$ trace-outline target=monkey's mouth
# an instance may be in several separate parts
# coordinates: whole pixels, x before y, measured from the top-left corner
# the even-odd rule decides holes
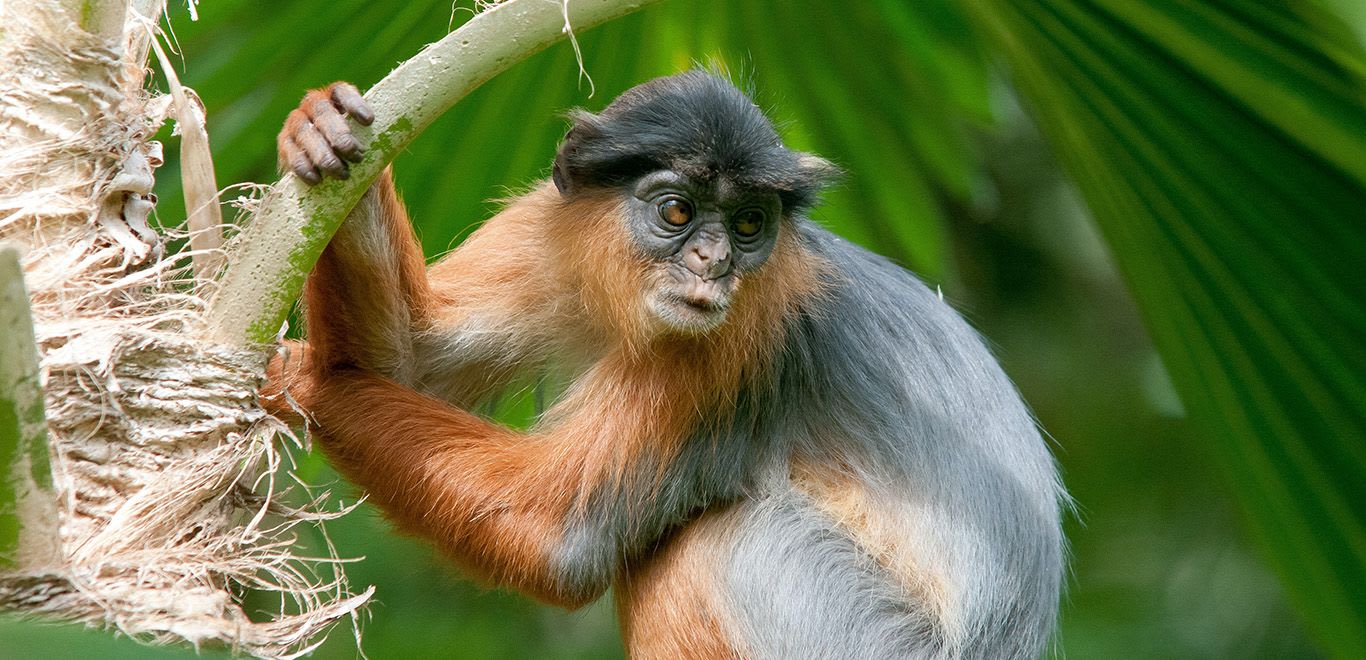
[[[731,304],[731,294],[734,287],[734,276],[729,275],[713,280],[706,280],[693,276],[666,285],[655,297],[654,312],[659,318],[672,328],[689,332],[704,332],[718,326],[724,321]]]
[[[669,302],[677,306],[682,307],[692,312],[705,315],[716,314],[724,314],[728,307],[728,303],[722,300],[698,298],[692,298],[677,294],[665,295]]]

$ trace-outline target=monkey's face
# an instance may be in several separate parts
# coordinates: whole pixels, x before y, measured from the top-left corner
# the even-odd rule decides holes
[[[818,157],[788,149],[757,105],[727,80],[696,70],[644,83],[622,94],[599,114],[576,111],[573,124],[557,152],[551,178],[563,198],[570,201],[597,192],[622,196],[622,218],[636,254],[647,266],[640,298],[630,300],[630,319],[617,321],[636,323],[640,306],[652,318],[651,331],[697,335],[708,332],[737,317],[737,308],[762,299],[763,291],[739,293],[746,276],[762,266],[772,253],[787,218],[797,218],[814,203],[821,188],[838,172],[834,166]],[[616,276],[612,283],[633,287],[639,282]]]
[[[626,216],[633,243],[650,264],[643,293],[647,309],[666,329],[691,334],[702,334],[723,324],[745,274],[761,267],[773,250],[780,228],[781,206],[777,192],[742,187],[723,179],[700,182],[669,170],[659,170],[638,178],[626,200]]]

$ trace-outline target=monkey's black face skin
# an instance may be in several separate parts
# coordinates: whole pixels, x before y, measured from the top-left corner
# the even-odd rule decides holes
[[[774,248],[780,228],[782,208],[777,193],[732,185],[727,180],[699,181],[669,170],[659,170],[638,178],[626,199],[625,221],[638,251],[658,266],[653,288],[645,292],[648,309],[668,328],[689,333],[703,332],[719,326],[724,320],[740,278],[762,265]]]
[[[820,189],[838,173],[836,168],[818,157],[786,149],[769,120],[746,95],[726,80],[698,70],[648,82],[626,91],[598,115],[580,111],[557,154],[553,172],[554,183],[566,199],[591,190],[609,190],[622,196],[625,223],[639,252],[658,266],[658,277],[646,303],[666,327],[685,332],[703,332],[722,324],[742,275],[761,266],[772,251],[783,226],[813,204]]]

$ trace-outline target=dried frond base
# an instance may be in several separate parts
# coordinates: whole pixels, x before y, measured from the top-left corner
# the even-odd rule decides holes
[[[43,341],[59,526],[57,551],[47,557],[27,556],[26,571],[0,576],[0,608],[114,627],[135,639],[155,643],[187,641],[196,646],[224,646],[261,657],[293,657],[308,651],[329,627],[361,605],[371,592],[352,597],[331,547],[320,548],[323,558],[305,561],[294,556],[296,524],[316,524],[346,511],[319,512],[327,493],[312,498],[301,510],[282,505],[288,461],[277,447],[298,443],[287,428],[259,408],[253,399],[265,361],[260,351],[227,350],[197,341],[169,316],[171,330],[139,328],[128,319],[91,319],[38,328]],[[236,601],[246,588],[280,593],[287,612],[265,622],[251,622]]]
[[[23,532],[14,572],[0,573],[0,608],[111,628],[144,642],[223,647],[260,657],[295,657],[312,649],[331,625],[355,613],[371,592],[353,596],[320,524],[346,510],[322,511],[326,494],[313,497],[301,483],[294,486],[308,500],[298,508],[286,506],[289,449],[301,445],[283,424],[266,414],[254,399],[267,356],[260,350],[232,350],[203,341],[203,297],[185,270],[186,255],[163,256],[163,239],[147,228],[154,168],[161,163],[159,147],[147,139],[163,119],[165,105],[140,90],[147,34],[143,22],[130,21],[125,44],[79,31],[55,0],[0,4],[7,31],[0,39],[0,199],[0,240],[21,245],[45,384],[53,491],[29,489],[20,507]],[[249,589],[278,592],[282,610],[265,621],[251,621],[239,603]],[[322,540],[310,559],[298,556],[299,523],[316,526]]]
[[[178,332],[137,329],[118,322],[67,327],[68,336],[44,335],[53,346],[45,354],[51,432],[57,437],[54,473],[64,497],[60,538],[64,550],[52,572],[73,587],[60,609],[85,620],[107,620],[128,635],[154,642],[222,643],[261,656],[290,656],[357,604],[346,597],[346,584],[332,557],[321,560],[325,575],[292,557],[294,525],[340,515],[289,509],[279,504],[282,491],[277,481],[286,462],[276,448],[280,439],[291,440],[288,429],[256,407],[253,395],[265,366],[260,351],[233,351],[205,345]],[[285,595],[295,613],[264,623],[251,623],[231,596],[244,588],[271,590]]]
[[[220,646],[262,657],[296,658],[313,650],[321,641],[313,636],[317,634],[316,620],[337,620],[355,612],[371,594],[369,590],[359,595],[328,602],[308,616],[296,615],[261,623],[238,619],[239,626],[225,635],[225,615],[242,613],[230,605],[224,607],[224,592],[217,589],[179,589],[175,598],[191,600],[203,614],[196,620],[187,607],[161,607],[145,598],[146,591],[140,586],[106,604],[93,600],[84,590],[81,581],[65,574],[33,572],[8,574],[0,583],[0,608],[17,610],[31,616],[45,616],[61,620],[90,622],[99,621],[114,609],[134,621],[114,620],[108,623],[127,635],[133,627],[133,638],[148,643],[173,643],[192,640],[197,648]]]

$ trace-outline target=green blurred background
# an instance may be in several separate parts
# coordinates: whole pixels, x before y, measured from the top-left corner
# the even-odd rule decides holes
[[[568,107],[598,109],[631,85],[701,63],[723,67],[753,90],[792,146],[826,155],[849,172],[813,218],[921,274],[985,335],[1047,430],[1078,512],[1066,522],[1073,554],[1057,654],[1078,658],[1276,658],[1348,656],[1361,647],[1363,572],[1363,381],[1363,179],[1363,3],[1070,1],[953,3],[949,0],[830,2],[670,0],[579,37],[595,93],[578,77],[572,49],[563,43],[517,66],[459,103],[395,162],[397,177],[428,255],[439,256],[490,214],[496,200],[546,175]],[[219,0],[203,3],[196,23],[178,6],[169,15],[184,63],[180,75],[205,101],[220,184],[273,180],[275,131],[306,89],[344,78],[364,88],[449,29],[450,0],[260,2]],[[609,603],[570,614],[471,586],[441,564],[427,546],[395,536],[373,509],[365,507],[327,528],[341,555],[366,558],[347,568],[354,585],[378,587],[364,630],[364,650],[372,658],[611,658],[622,654]],[[109,643],[102,636],[0,621],[0,657],[179,657],[188,653]],[[170,154],[160,174],[159,220],[172,225],[182,218],[174,137],[164,134]],[[355,657],[355,642],[342,626],[315,657]],[[335,476],[315,456],[302,462],[306,479],[331,484]],[[460,1],[451,26],[471,15]]]

